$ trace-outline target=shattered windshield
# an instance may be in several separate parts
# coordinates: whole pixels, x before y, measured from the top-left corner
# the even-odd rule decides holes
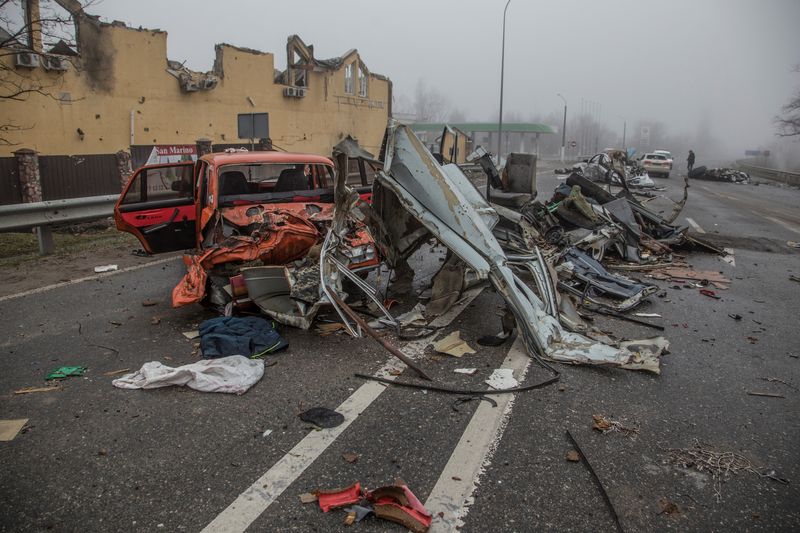
[[[218,191],[220,204],[280,201],[289,201],[296,196],[318,195],[332,187],[333,169],[325,165],[301,163],[254,163],[226,165],[218,169]]]

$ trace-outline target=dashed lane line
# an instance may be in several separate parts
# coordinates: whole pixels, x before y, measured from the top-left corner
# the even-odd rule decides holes
[[[481,477],[489,465],[508,423],[516,395],[512,394],[494,396],[498,407],[493,407],[487,402],[480,403],[427,500],[424,506],[434,517],[429,533],[456,533],[464,524],[464,519],[474,501],[474,494]],[[505,358],[501,368],[511,368],[517,381],[523,381],[529,367],[531,359],[527,354],[519,336]]]
[[[699,233],[703,234],[707,232],[695,221],[692,218],[686,217],[686,221],[691,225],[693,229]]]
[[[338,427],[309,432],[301,441],[243,492],[201,531],[205,533],[242,533],[334,442],[388,387],[380,383],[369,381],[361,386],[335,410],[344,415],[345,421]],[[434,320],[431,325],[435,327],[443,327],[451,322],[479,295],[483,288],[479,287],[467,292],[462,299],[445,314]],[[427,345],[434,341],[437,336],[432,336],[426,339],[420,339],[408,343],[403,346],[404,353],[413,359],[421,355]],[[392,356],[375,375],[395,380],[392,370],[405,368],[404,364]]]

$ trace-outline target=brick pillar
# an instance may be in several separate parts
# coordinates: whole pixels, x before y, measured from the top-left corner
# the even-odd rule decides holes
[[[207,154],[212,153],[212,140],[206,138],[196,139],[196,145],[197,157],[199,158]]]
[[[26,149],[21,149],[13,152],[16,159],[18,176],[23,203],[39,202],[43,201],[42,192],[41,177],[39,167],[38,154],[34,150]],[[44,255],[51,254],[54,249],[54,245],[52,232],[49,226],[40,226],[35,228],[35,233],[39,244],[40,254]]]
[[[116,153],[117,164],[120,182],[120,191],[124,190],[133,172],[131,162],[131,154],[125,150],[121,150]]]
[[[21,149],[13,152],[16,159],[21,195],[23,203],[38,202],[42,201],[42,190],[40,173],[39,168],[38,155],[34,150],[26,149]]]

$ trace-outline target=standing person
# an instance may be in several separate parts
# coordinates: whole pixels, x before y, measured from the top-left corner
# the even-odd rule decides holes
[[[688,173],[691,173],[692,170],[695,162],[695,155],[693,151],[694,150],[690,150],[687,159],[687,163]]]

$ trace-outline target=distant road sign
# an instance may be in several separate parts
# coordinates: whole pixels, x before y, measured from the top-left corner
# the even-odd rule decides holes
[[[577,142],[575,140],[571,140],[573,141],[570,141],[569,146],[573,148],[577,146]]]

